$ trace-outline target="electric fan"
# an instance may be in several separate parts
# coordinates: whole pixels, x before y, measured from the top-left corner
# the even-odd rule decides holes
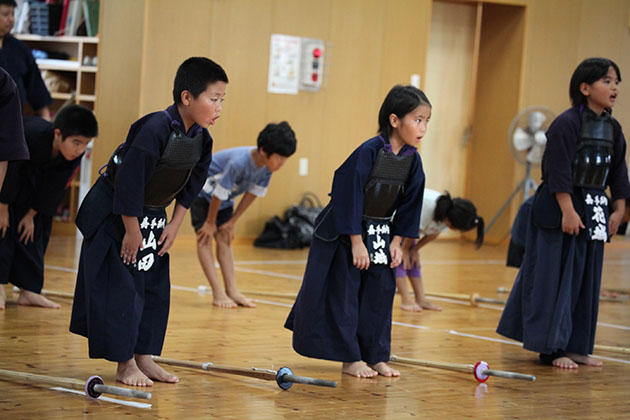
[[[527,200],[532,192],[538,187],[531,177],[531,170],[532,166],[540,166],[542,159],[547,139],[545,133],[555,116],[549,108],[542,106],[532,106],[521,111],[512,121],[509,128],[507,138],[510,151],[515,160],[519,163],[525,166],[525,175],[523,179],[511,194],[487,226],[485,232],[489,231],[498,218],[517,194],[523,189],[523,201]]]

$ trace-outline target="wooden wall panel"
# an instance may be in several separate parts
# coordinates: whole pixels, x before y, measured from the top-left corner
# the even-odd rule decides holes
[[[210,22],[212,3],[204,0],[193,0],[177,2],[177,7],[172,1],[164,0],[154,0],[147,2],[145,32],[145,39],[142,55],[143,63],[141,93],[139,114],[144,115],[148,113],[164,109],[173,102],[172,93],[174,76],[179,65],[187,58],[193,56],[208,56],[210,52],[209,44],[210,36]]]
[[[433,106],[431,120],[427,134],[422,142],[421,151],[425,172],[427,176],[427,187],[440,191],[448,190],[454,197],[465,194],[467,157],[467,146],[464,139],[473,102],[471,98],[471,87],[473,75],[474,49],[477,9],[475,5],[441,2],[436,2],[433,6],[430,43],[425,81],[424,87]]]
[[[596,2],[585,0],[581,0],[580,32],[579,37],[576,41],[578,46],[576,65],[584,58],[596,56],[610,58],[619,66],[623,82],[620,86],[620,94],[613,110],[613,114],[620,122],[625,129],[626,141],[629,137],[630,127],[630,77],[630,0],[600,0]],[[568,80],[569,74],[566,84],[568,87]]]
[[[383,98],[391,88],[393,83],[406,84],[410,83],[411,74],[421,74],[421,88],[425,83],[426,79],[427,55],[432,12],[432,0],[388,0],[385,12],[385,30],[383,34],[383,62],[381,76],[381,94]]]
[[[377,129],[377,115],[382,99],[380,83],[380,75],[384,64],[382,60],[384,23],[382,19],[382,11],[376,2],[352,1],[334,2],[330,23],[330,38],[332,45],[331,66],[326,88],[328,93],[324,112],[323,129],[320,140],[323,153],[320,174],[321,182],[319,191],[320,196],[329,193],[334,171],[361,142],[374,135]]]
[[[506,134],[512,119],[519,109],[519,94],[523,53],[524,31],[524,8],[505,5],[484,4],[481,35],[477,92],[473,125],[471,161],[468,176],[467,195],[476,205],[479,212],[489,221],[513,190],[509,180],[513,179],[514,161],[509,151]],[[498,220],[493,228],[486,237],[489,242],[503,240],[509,230],[511,220],[509,212],[505,212]]]
[[[98,99],[96,114],[99,124],[99,137],[95,140],[93,150],[92,183],[98,178],[98,169],[106,163],[114,149],[124,141],[130,124],[137,118],[141,93],[141,79],[144,14],[145,1],[109,0],[101,4],[100,21],[99,70],[97,76],[96,95]]]

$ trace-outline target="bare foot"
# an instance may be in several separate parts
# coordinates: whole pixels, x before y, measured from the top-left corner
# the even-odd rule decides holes
[[[401,309],[405,311],[414,312],[420,312],[423,310],[422,307],[415,302],[411,301],[413,302],[409,303],[401,302]]]
[[[430,301],[426,299],[421,299],[417,301],[417,304],[423,308],[424,309],[438,311],[442,311],[441,307],[434,304]]]
[[[602,367],[603,366],[603,362],[595,359],[587,355],[583,355],[575,353],[571,353],[567,352],[567,356],[573,361],[577,363],[592,366],[598,367]]]
[[[381,375],[387,377],[396,377],[400,376],[400,372],[390,367],[384,362],[379,362],[379,363],[372,365],[368,365],[368,366],[376,371]]]
[[[130,386],[153,386],[153,381],[146,376],[138,367],[135,360],[133,358],[125,362],[119,362],[116,373],[116,380]]]
[[[151,355],[145,355],[137,354],[134,356],[138,367],[142,372],[150,378],[161,382],[174,383],[179,382],[179,378],[169,373],[156,363],[152,359]]]
[[[213,290],[213,305],[222,308],[236,308],[237,304],[231,299],[222,291],[215,294]]]
[[[251,308],[256,307],[256,306],[255,302],[251,299],[246,298],[245,296],[238,291],[234,291],[236,292],[228,292],[227,294],[237,305]]]
[[[369,367],[365,362],[361,361],[354,362],[342,362],[342,373],[361,378],[370,378],[378,375],[378,372]]]
[[[0,284],[0,310],[1,310],[5,309],[6,295],[4,285]]]
[[[419,304],[414,301],[413,297],[407,294],[405,294],[401,293],[401,309],[406,311],[415,312],[421,312],[422,308]]]
[[[576,369],[578,368],[578,364],[574,362],[571,358],[567,357],[558,357],[552,361],[552,366],[568,369]]]
[[[59,309],[60,305],[48,299],[40,294],[35,293],[27,290],[21,289],[20,294],[17,301],[18,305],[35,306],[47,308]]]

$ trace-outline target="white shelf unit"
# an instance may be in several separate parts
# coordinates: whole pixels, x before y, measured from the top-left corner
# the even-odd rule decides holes
[[[15,37],[28,44],[31,49],[65,53],[71,58],[67,60],[37,60],[40,71],[51,71],[59,74],[70,86],[70,91],[74,91],[74,95],[70,92],[59,92],[51,91],[51,96],[56,100],[52,107],[54,111],[67,101],[73,99],[74,103],[80,104],[94,110],[96,100],[95,89],[98,66],[82,65],[86,56],[98,57],[99,37],[63,36],[59,37],[24,34],[20,34]]]

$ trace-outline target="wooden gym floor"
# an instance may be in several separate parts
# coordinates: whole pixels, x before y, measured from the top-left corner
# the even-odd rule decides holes
[[[273,381],[173,367],[166,367],[181,378],[177,385],[159,383],[148,389],[154,396],[149,401],[112,397],[119,401],[93,400],[72,393],[54,390],[50,386],[0,380],[0,419],[196,419],[207,418],[234,419],[356,419],[453,418],[526,419],[536,418],[617,419],[630,417],[630,355],[595,351],[605,364],[603,368],[584,367],[570,372],[538,364],[537,355],[522,349],[519,344],[503,339],[494,332],[502,306],[483,304],[475,309],[465,302],[432,298],[444,311],[402,312],[398,295],[394,305],[392,336],[392,354],[411,358],[465,364],[487,361],[491,368],[535,375],[538,380],[530,382],[492,377],[482,385],[469,374],[440,369],[397,365],[402,374],[398,379],[383,378],[359,379],[340,374],[340,364],[301,357],[291,349],[291,334],[282,327],[293,301],[281,298],[261,297],[255,309],[218,309],[211,306],[211,295],[198,293],[197,287],[206,283],[197,260],[193,237],[179,237],[171,252],[172,304],[163,356],[246,368],[253,367],[276,370],[288,365],[295,374],[340,382],[336,389],[295,384],[289,391],[282,391]],[[7,286],[7,309],[0,312],[0,368],[10,370],[83,380],[98,373],[108,385],[115,385],[115,365],[105,360],[88,360],[86,339],[68,333],[71,304],[70,299],[54,298],[63,308],[54,310],[17,306],[11,286]],[[477,252],[469,242],[439,241],[427,247],[422,256],[425,289],[430,292],[478,293],[485,297],[507,299],[507,295],[496,292],[499,286],[510,288],[517,270],[504,266],[506,246],[486,246]],[[297,293],[308,251],[265,250],[241,242],[235,245],[238,285],[245,290]],[[45,289],[73,292],[78,252],[74,239],[53,237],[47,257]],[[622,303],[601,302],[596,344],[630,348],[630,302],[626,296]],[[617,237],[607,248],[603,282],[604,287],[630,289],[630,239]],[[145,408],[120,404],[121,400],[151,404]]]

